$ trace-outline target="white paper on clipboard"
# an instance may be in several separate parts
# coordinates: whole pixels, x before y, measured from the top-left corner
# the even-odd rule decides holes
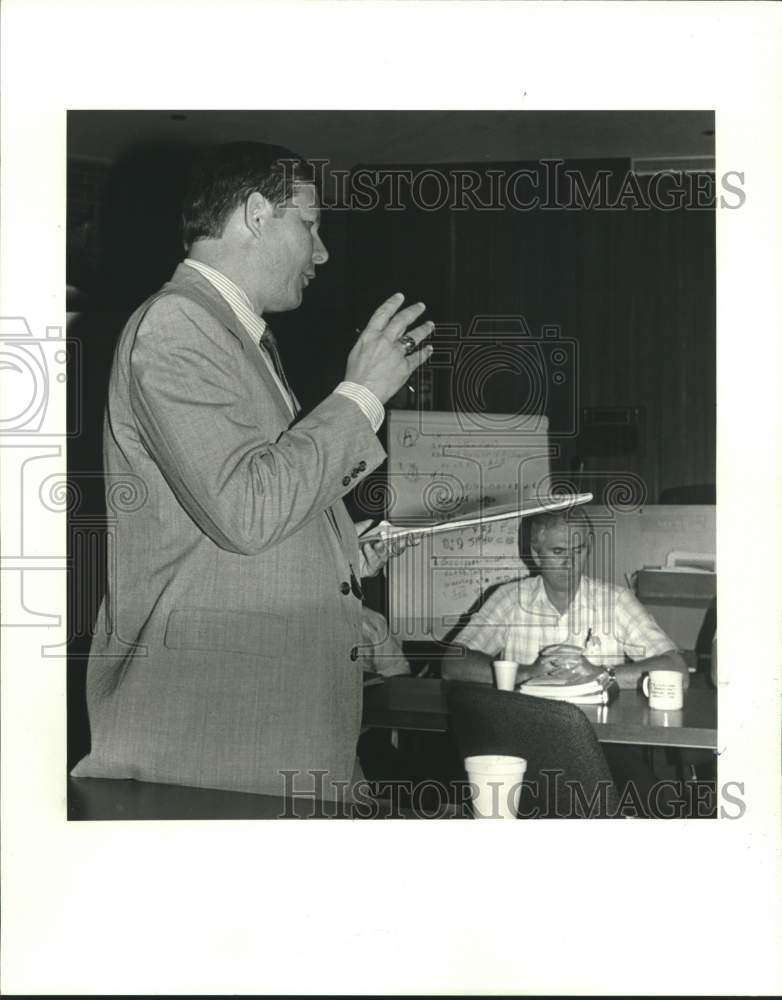
[[[361,542],[383,539],[401,538],[410,535],[426,535],[457,530],[474,525],[515,518],[520,518],[546,512],[561,510],[590,502],[593,498],[592,492],[565,496],[553,496],[546,498],[538,498],[531,504],[486,507],[467,516],[452,520],[430,524],[420,520],[414,523],[404,524],[394,524],[383,521],[360,536]]]

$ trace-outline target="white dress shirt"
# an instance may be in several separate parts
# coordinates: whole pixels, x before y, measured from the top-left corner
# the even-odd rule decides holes
[[[278,376],[270,356],[263,344],[262,339],[267,328],[266,322],[254,311],[246,293],[227,277],[216,269],[199,261],[187,258],[184,263],[198,271],[206,279],[210,282],[230,306],[240,323],[260,349],[262,356],[293,415],[297,413],[297,400],[291,398],[287,389]],[[364,386],[354,382],[342,381],[333,391],[351,399],[368,419],[374,431],[378,431],[385,417],[384,407],[375,394]]]

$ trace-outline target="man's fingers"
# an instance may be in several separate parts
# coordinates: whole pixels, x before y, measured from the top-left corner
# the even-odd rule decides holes
[[[422,537],[420,534],[411,534],[402,537],[392,538],[390,545],[390,552],[392,556],[396,556],[400,555],[409,548],[419,545]]]
[[[431,334],[434,328],[434,324],[430,321],[415,328],[404,336],[409,337],[415,342],[417,348],[406,354],[405,358],[408,368],[408,376],[418,367],[432,355],[434,348],[431,344],[420,348],[421,343]]]
[[[366,329],[378,334],[383,331],[392,317],[400,307],[404,299],[403,293],[395,293],[379,306],[372,315],[367,325]]]
[[[396,293],[379,306],[372,315],[366,327],[366,331],[378,334],[384,334],[391,340],[397,340],[404,334],[407,327],[419,317],[426,310],[426,305],[421,302],[415,303],[404,308],[400,309],[404,299],[403,293]]]
[[[408,377],[423,363],[428,360],[434,350],[433,345],[426,345],[403,359],[407,362],[408,368]]]
[[[434,328],[434,323],[428,320],[427,322],[407,332],[404,336],[412,338],[417,346],[433,332]]]
[[[432,347],[421,347],[422,341],[433,332],[434,324],[429,322],[412,327],[411,333],[406,333],[407,329],[425,310],[425,304],[420,302],[402,309],[403,295],[399,292],[385,301],[373,314],[369,323],[359,337],[349,355],[346,370],[346,381],[351,381],[367,387],[384,403],[397,392],[418,366],[431,357]]]
[[[388,322],[383,333],[390,340],[395,341],[405,334],[407,327],[417,319],[426,309],[426,304],[419,302],[402,309],[396,313]]]

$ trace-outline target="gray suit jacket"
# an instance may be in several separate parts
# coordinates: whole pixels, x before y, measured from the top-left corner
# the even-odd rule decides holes
[[[260,353],[225,301],[197,271],[180,264],[171,281],[134,313],[120,338],[113,365],[103,436],[108,508],[117,517],[109,550],[107,595],[100,609],[88,665],[87,692],[92,738],[91,753],[73,769],[76,776],[123,778],[278,794],[284,790],[280,770],[326,769],[329,781],[350,779],[361,715],[361,660],[351,660],[351,647],[361,643],[361,602],[349,589],[350,563],[358,570],[359,554],[354,527],[340,499],[386,457],[368,421],[353,401],[333,394],[295,424]],[[339,535],[324,512],[330,505],[337,521]]]

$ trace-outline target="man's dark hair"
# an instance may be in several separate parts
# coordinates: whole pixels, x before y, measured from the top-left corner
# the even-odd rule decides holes
[[[219,238],[231,213],[254,192],[259,192],[275,206],[282,204],[291,198],[297,183],[315,183],[312,168],[301,156],[284,147],[254,142],[235,142],[210,147],[199,156],[190,171],[181,217],[183,243],[187,252],[196,240],[203,238]]]

